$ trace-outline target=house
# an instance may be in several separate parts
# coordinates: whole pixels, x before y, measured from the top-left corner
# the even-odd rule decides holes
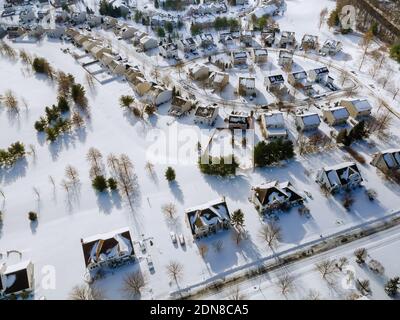
[[[108,53],[111,54],[112,52],[110,48],[104,47],[100,45],[96,45],[90,49],[90,53],[93,54],[91,55],[97,59],[101,59],[104,53]]]
[[[232,45],[234,43],[234,39],[232,33],[230,32],[221,32],[219,35],[219,41],[223,44],[227,46],[228,45]]]
[[[369,100],[362,99],[363,100],[359,99],[355,100],[342,100],[339,105],[346,107],[347,110],[352,118],[356,119],[360,119],[368,117],[371,115],[372,107],[368,101]]]
[[[174,116],[179,117],[185,114],[191,110],[194,104],[192,100],[187,99],[180,96],[173,96],[172,98],[171,107],[168,112],[170,115]]]
[[[298,71],[300,72],[295,72],[288,75],[288,83],[294,87],[295,89],[299,89],[303,90],[306,94],[310,94],[311,93],[313,89],[312,87],[312,83],[308,81],[308,76],[306,72],[304,71]]]
[[[322,83],[320,84],[325,84],[331,81],[330,79],[334,80],[333,79],[329,77],[329,69],[326,67],[322,67],[314,69],[308,71],[308,76],[311,82]]]
[[[251,19],[253,16],[258,19],[268,16],[273,16],[277,14],[279,10],[279,8],[274,4],[265,4],[267,5],[257,6],[254,11],[251,12],[251,14],[249,14],[249,21],[253,21]]]
[[[247,30],[240,32],[240,42],[246,46],[252,46],[253,38],[252,32],[248,30]]]
[[[23,293],[26,294],[32,292],[34,289],[34,264],[30,261],[23,261],[13,265],[8,265],[5,263],[0,264],[0,299],[5,298],[12,296],[18,296]]]
[[[195,64],[194,66],[190,67],[189,66],[188,73],[191,79],[196,80],[203,80],[209,77],[209,68],[203,64]]]
[[[276,111],[272,112],[266,113],[261,116],[261,121],[263,130],[265,130],[266,138],[271,140],[280,139],[286,139],[288,136],[288,132],[286,128],[283,113],[278,111]]]
[[[295,32],[285,31],[283,31],[281,35],[281,38],[279,44],[280,48],[286,48],[289,46],[295,46],[296,43]]]
[[[343,47],[342,43],[339,41],[329,39],[327,40],[326,40],[324,44],[320,50],[321,53],[325,55],[335,55],[341,51]]]
[[[113,267],[130,262],[135,259],[135,254],[132,240],[129,228],[123,228],[121,229],[112,231],[108,233],[94,235],[86,238],[82,238],[81,241],[85,265],[89,271],[96,270],[106,267]]]
[[[276,181],[272,181],[267,183],[261,184],[257,186],[252,187],[251,192],[251,196],[250,198],[259,213],[265,214],[269,214],[281,210],[287,210],[292,207],[304,203],[304,198],[300,194],[289,181],[282,182]]]
[[[358,187],[363,181],[361,174],[357,166],[354,162],[346,162],[333,166],[329,167],[325,167],[319,170],[317,174],[316,180],[320,185],[328,190],[332,193],[345,189]]]
[[[228,121],[228,128],[231,129],[238,129],[245,130],[253,128],[253,118],[249,115],[246,113],[241,112],[241,113],[236,112],[229,114]]]
[[[82,46],[85,41],[90,40],[90,38],[88,36],[78,33],[77,34],[73,36],[73,41],[75,44],[75,45],[79,47]]]
[[[305,34],[302,39],[301,44],[301,48],[306,51],[310,50],[314,50],[317,49],[318,45],[318,36],[311,35],[307,34]]]
[[[177,44],[173,43],[167,43],[169,44],[164,44],[159,47],[160,52],[161,56],[165,58],[166,59],[177,59],[178,57],[178,48]]]
[[[256,89],[255,85],[256,81],[254,77],[239,77],[238,91],[239,95],[246,96],[255,96],[256,94]]]
[[[231,53],[231,58],[233,65],[237,66],[238,65],[242,65],[247,63],[247,53],[244,51],[235,51]]]
[[[106,15],[103,19],[103,28],[106,30],[112,28],[113,28],[118,24],[118,20],[115,18],[107,16]]]
[[[333,126],[344,124],[346,123],[349,117],[349,113],[345,107],[341,106],[337,106],[337,107],[330,108],[326,108],[322,109],[323,115],[323,120],[330,125]]]
[[[168,89],[163,86],[156,84],[153,83],[150,89],[146,94],[145,99],[146,100],[151,104],[157,107],[158,107],[163,104],[166,103],[172,99],[172,90]]]
[[[193,237],[197,239],[198,238],[206,236],[216,232],[220,230],[228,229],[230,226],[230,214],[226,202],[224,198],[222,198],[203,204],[202,205],[185,210],[185,214],[187,218]]]
[[[265,85],[267,90],[270,91],[280,90],[283,87],[284,83],[284,79],[283,75],[279,74],[275,75],[272,75],[265,77],[264,81],[264,85]]]
[[[372,165],[376,167],[380,170],[385,173],[387,173],[393,170],[399,170],[400,168],[400,149],[389,149],[374,154],[372,159],[371,164]]]
[[[135,92],[140,96],[142,96],[148,92],[152,87],[152,83],[146,80],[144,76],[141,72],[141,71],[135,68],[130,68],[125,71],[125,77],[132,87]]]
[[[80,12],[76,12],[72,13],[71,18],[72,23],[76,25],[84,23],[86,21],[86,17],[87,17],[86,11],[82,11]]]
[[[126,25],[125,24],[120,30],[119,36],[123,39],[125,40],[133,38],[135,34],[136,31],[137,33],[137,29],[134,28],[130,26]]]
[[[269,30],[267,31],[262,31],[261,35],[261,39],[263,44],[268,47],[271,47],[275,42],[276,37],[276,33],[273,31]]]
[[[298,114],[295,117],[295,123],[298,130],[299,131],[309,131],[318,129],[319,126],[321,121],[317,113],[313,113],[312,112],[308,113]]]
[[[65,35],[66,31],[64,27],[60,26],[56,26],[56,27],[49,29],[46,30],[46,33],[49,38],[58,39]]]
[[[21,36],[25,33],[25,29],[22,28],[17,26],[9,26],[11,27],[7,27],[7,34],[8,38],[13,39],[13,38],[17,38]]]
[[[255,48],[251,50],[252,57],[255,63],[266,63],[268,59],[268,51],[265,49],[264,49]]]
[[[209,83],[212,87],[213,89],[218,91],[222,91],[229,82],[229,74],[227,73],[215,71],[214,71],[210,73],[209,78]]]
[[[218,115],[218,106],[214,105],[210,105],[205,107],[201,106],[197,107],[194,118],[194,123],[199,124],[205,124],[211,126],[213,125]]]
[[[112,59],[112,60],[108,62],[107,66],[111,72],[115,75],[117,75],[121,76],[125,74],[126,68],[125,64],[120,61],[116,60],[117,59]]]
[[[87,15],[87,22],[90,28],[91,26],[92,28],[100,26],[102,24],[103,20],[101,16],[92,14],[88,14],[90,15]]]
[[[201,47],[205,48],[207,47],[214,46],[214,40],[212,34],[208,33],[209,34],[206,34],[203,33],[199,35],[199,38]]]
[[[179,49],[185,52],[185,53],[189,52],[193,52],[197,50],[197,45],[195,41],[192,37],[190,37],[188,38],[179,40],[177,44]]]
[[[289,66],[291,67],[293,63],[293,54],[291,51],[285,50],[280,50],[279,53],[279,57],[278,64],[281,66]]]
[[[97,41],[90,39],[82,43],[82,47],[85,51],[90,52],[90,50],[94,47],[98,45],[99,45],[101,44]]]
[[[158,41],[155,39],[149,36],[143,36],[139,41],[140,48],[144,51],[147,51],[158,47]]]

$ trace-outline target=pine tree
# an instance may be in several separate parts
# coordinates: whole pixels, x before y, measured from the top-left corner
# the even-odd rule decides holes
[[[63,96],[59,96],[58,98],[58,102],[57,106],[58,110],[62,113],[65,113],[69,111],[70,110],[69,105],[67,99]]]
[[[156,9],[159,8],[159,1],[158,0],[154,0],[154,6]]]
[[[105,191],[107,188],[107,180],[103,177],[105,176],[100,175],[98,176],[96,176],[92,181],[92,185],[95,190],[101,192]]]
[[[170,182],[175,180],[176,176],[174,169],[172,167],[168,167],[165,173],[166,180]]]
[[[236,227],[242,228],[244,225],[244,215],[241,209],[237,209],[239,210],[234,211],[231,218],[231,223]]]
[[[385,287],[385,291],[388,295],[392,297],[396,295],[398,291],[400,283],[400,278],[398,277],[396,277],[391,279],[386,283]]]
[[[114,178],[110,178],[107,180],[108,186],[112,191],[117,190],[117,182]]]
[[[346,146],[350,146],[352,141],[351,140],[350,136],[347,134],[347,130],[345,129],[344,129],[340,131],[336,138],[336,141],[338,144],[342,144]]]
[[[355,125],[350,132],[349,135],[352,140],[359,140],[365,137],[366,136],[365,121],[361,121]]]

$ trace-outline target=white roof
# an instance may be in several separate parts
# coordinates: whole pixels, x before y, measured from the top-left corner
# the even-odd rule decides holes
[[[344,107],[339,106],[337,107],[330,108],[328,109],[324,109],[331,112],[334,118],[338,120],[339,119],[347,119],[349,116],[349,114],[346,108]]]
[[[282,112],[277,111],[275,112],[265,113],[264,115],[265,121],[267,126],[284,127],[285,125],[284,117]]]
[[[317,113],[304,113],[296,116],[300,117],[305,125],[315,125],[320,124],[320,119]]]
[[[352,103],[354,106],[359,112],[372,110],[372,107],[368,101],[369,100],[363,99],[364,100],[357,99],[359,100],[353,100]]]

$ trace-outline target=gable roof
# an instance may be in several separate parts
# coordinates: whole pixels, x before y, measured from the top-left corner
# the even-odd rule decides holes
[[[334,166],[322,168],[325,172],[331,186],[338,185],[342,186],[347,184],[353,179],[357,177],[362,179],[360,172],[357,166],[354,162],[345,162]]]
[[[31,261],[23,261],[23,262],[13,265],[6,267],[3,274],[5,278],[5,288],[2,287],[2,283],[0,280],[0,290],[4,290],[4,294],[10,294],[18,292],[29,289],[31,285],[28,273],[28,267]]]
[[[277,181],[271,181],[271,182],[260,185],[253,188],[256,193],[257,198],[263,206],[272,204],[277,203],[292,202],[297,201],[303,199],[303,198],[295,189],[291,183],[287,181],[280,183]]]

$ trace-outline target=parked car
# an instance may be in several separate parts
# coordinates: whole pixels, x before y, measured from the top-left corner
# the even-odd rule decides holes
[[[148,267],[150,271],[154,271],[154,265],[150,257],[146,257],[146,262],[147,260]]]
[[[177,238],[175,232],[170,232],[170,236],[173,243],[176,243],[177,242]]]
[[[185,244],[185,240],[183,234],[180,234],[179,237],[179,241],[181,246],[184,246]]]
[[[139,246],[142,252],[142,253],[146,252],[146,247],[143,241],[139,241]]]

